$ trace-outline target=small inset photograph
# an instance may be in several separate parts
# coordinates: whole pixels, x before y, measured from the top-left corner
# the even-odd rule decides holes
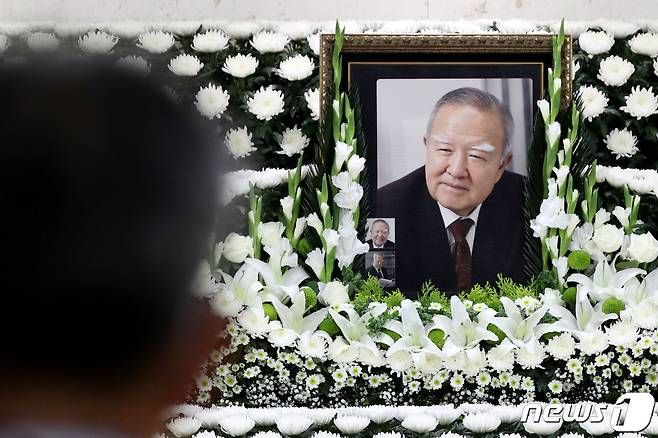
[[[366,240],[371,250],[391,250],[395,249],[395,218],[368,218],[367,221]]]
[[[391,288],[395,287],[395,255],[394,251],[374,250],[367,252],[365,260],[366,268],[365,279],[371,276],[378,279],[381,286],[385,288]]]

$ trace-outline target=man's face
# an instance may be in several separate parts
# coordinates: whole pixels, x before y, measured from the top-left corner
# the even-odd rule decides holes
[[[371,232],[372,236],[373,244],[378,246],[382,246],[388,239],[389,233],[389,227],[383,222],[378,221],[373,223]]]
[[[384,258],[381,254],[376,254],[374,257],[373,262],[373,266],[378,269],[379,269],[383,266]]]
[[[440,108],[433,122],[430,137],[424,139],[426,147],[426,168],[425,172],[427,188],[433,199],[437,200],[441,205],[461,216],[466,216],[489,196],[511,158],[511,154],[501,160],[504,149],[504,132],[500,115],[495,112],[484,112],[471,106],[447,104]]]

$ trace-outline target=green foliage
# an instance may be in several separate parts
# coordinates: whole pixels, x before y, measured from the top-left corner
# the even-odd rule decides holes
[[[273,321],[278,319],[278,315],[275,308],[274,307],[271,303],[264,303],[263,305],[263,309],[266,316],[268,316],[270,321]]]
[[[442,348],[444,344],[446,339],[445,334],[441,329],[433,329],[428,335],[429,338],[437,347]]]
[[[390,320],[394,319],[393,315],[389,312],[385,312],[380,315],[376,317],[372,318],[368,321],[367,326],[371,335],[376,335],[384,332],[390,335],[395,332],[385,329],[384,325]]]
[[[439,290],[437,286],[430,281],[427,281],[422,284],[421,289],[418,295],[418,300],[421,304],[423,308],[428,308],[431,303],[439,303],[444,312],[449,313],[450,306],[449,301],[445,294]]]
[[[323,321],[319,324],[318,329],[324,331],[333,337],[340,333],[340,329],[333,319],[329,314]]]
[[[305,303],[306,303],[305,307],[306,309],[310,309],[314,307],[317,303],[317,295],[315,291],[311,288],[309,287],[303,287],[302,289],[305,296]]]
[[[483,303],[499,312],[502,308],[500,297],[505,296],[513,301],[525,296],[537,297],[537,292],[531,287],[518,284],[509,278],[506,278],[499,274],[494,287],[488,281],[485,285],[476,284],[470,291],[460,294],[461,300],[469,300],[475,303]]]
[[[400,306],[405,297],[399,289],[396,289],[388,294],[384,299],[384,303],[386,304],[389,309]]]
[[[552,271],[548,270],[543,270],[534,278],[531,284],[530,288],[534,290],[536,294],[541,293],[547,288],[555,289],[559,289],[559,284],[557,279]]]
[[[361,288],[357,291],[352,300],[355,310],[360,314],[364,314],[368,309],[369,304],[373,302],[384,302],[384,291],[376,277],[370,276],[361,284]]]
[[[585,269],[590,265],[591,261],[591,257],[586,251],[582,250],[574,250],[568,257],[568,263],[569,267],[575,270],[579,270],[581,271]]]

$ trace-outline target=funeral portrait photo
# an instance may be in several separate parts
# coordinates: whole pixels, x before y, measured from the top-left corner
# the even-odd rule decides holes
[[[523,270],[523,205],[524,179],[527,174],[527,151],[532,139],[534,95],[531,78],[441,78],[379,79],[377,83],[376,180],[371,179],[377,191],[371,204],[376,215],[394,219],[396,224],[395,252],[397,285],[406,295],[413,296],[427,279],[449,295],[468,290],[475,284],[496,281],[499,274],[520,282]]]

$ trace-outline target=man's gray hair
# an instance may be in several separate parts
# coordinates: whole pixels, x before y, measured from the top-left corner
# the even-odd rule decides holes
[[[490,93],[476,88],[468,87],[463,87],[451,91],[442,96],[435,104],[430,114],[427,126],[426,135],[426,139],[429,141],[431,134],[432,126],[437,114],[442,106],[447,105],[467,105],[475,108],[481,111],[491,111],[496,112],[500,115],[503,126],[503,134],[504,150],[501,160],[511,153],[512,147],[511,143],[514,129],[514,119],[508,107],[502,104],[498,98]]]

